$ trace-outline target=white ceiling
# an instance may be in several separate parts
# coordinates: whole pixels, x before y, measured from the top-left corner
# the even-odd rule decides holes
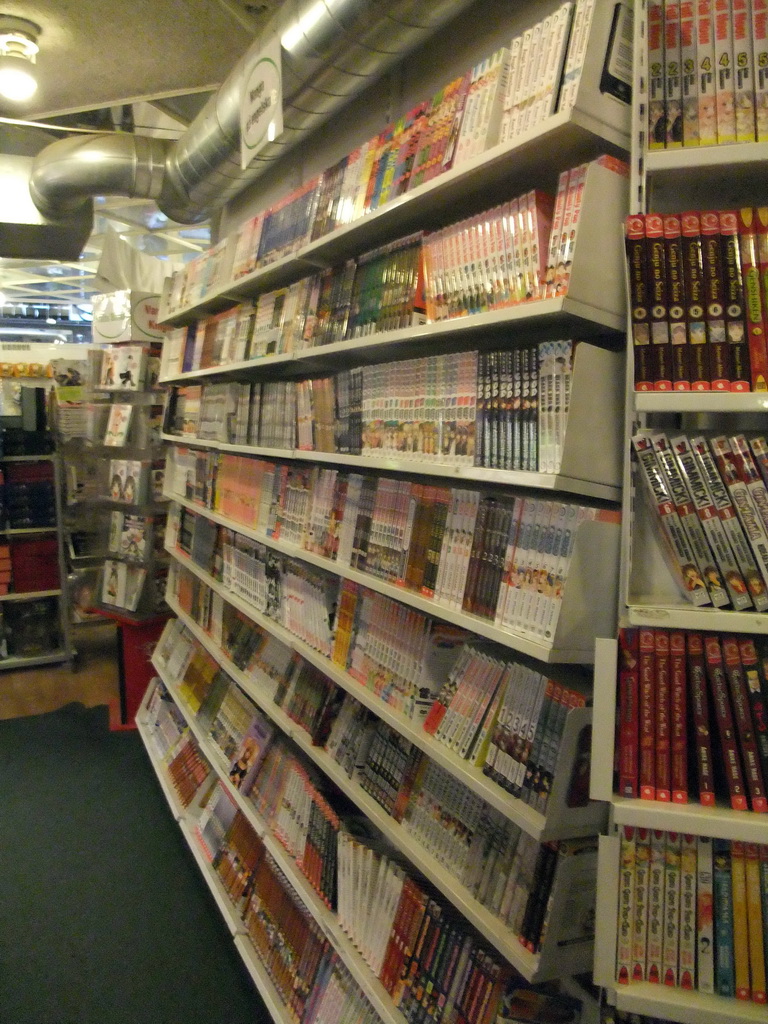
[[[69,130],[127,128],[139,134],[156,134],[168,139],[177,138],[281,4],[280,0],[109,0],[0,0],[0,13],[26,18],[40,25],[37,95],[23,108],[0,104],[0,117],[41,122]],[[130,243],[150,254],[178,259],[206,248],[210,237],[206,225],[180,226],[167,221],[149,201],[114,198],[96,201],[94,232],[77,262],[44,264],[37,261],[0,259],[0,289],[11,303],[88,301],[105,231],[109,225]],[[60,130],[51,133],[52,140],[68,133]]]

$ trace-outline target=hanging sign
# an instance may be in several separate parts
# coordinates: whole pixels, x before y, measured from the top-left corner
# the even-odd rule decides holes
[[[241,168],[245,169],[260,149],[280,135],[283,129],[281,55],[280,39],[276,36],[254,59],[247,69],[240,116],[241,152]]]

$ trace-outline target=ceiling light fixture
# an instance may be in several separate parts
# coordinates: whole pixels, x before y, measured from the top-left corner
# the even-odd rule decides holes
[[[37,83],[34,67],[38,50],[37,39],[41,31],[39,26],[26,19],[0,13],[0,96],[15,102],[23,102],[30,99],[37,89]]]

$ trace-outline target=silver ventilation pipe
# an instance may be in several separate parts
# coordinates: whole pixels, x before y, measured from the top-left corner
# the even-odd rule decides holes
[[[29,190],[39,210],[50,219],[65,219],[97,195],[123,195],[152,198],[171,220],[191,224],[208,218],[211,210],[222,207],[260,176],[272,164],[330,118],[355,96],[472,2],[466,0],[291,0],[281,8],[278,30],[283,44],[283,134],[259,152],[246,171],[240,168],[240,108],[246,73],[272,31],[261,34],[179,140],[173,143],[131,135],[87,136],[55,142],[39,153],[34,162]]]

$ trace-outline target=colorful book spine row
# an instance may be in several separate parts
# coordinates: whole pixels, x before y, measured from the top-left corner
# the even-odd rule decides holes
[[[182,437],[236,444],[407,459],[522,471],[558,472],[561,462],[570,405],[574,359],[579,342],[560,340],[521,346],[511,350],[438,355],[342,371],[330,376],[297,381],[192,385],[171,390],[164,418],[166,432]]]
[[[673,391],[763,392],[768,390],[768,352],[765,341],[768,312],[765,301],[764,281],[768,267],[768,207],[726,210],[690,211],[679,214],[632,214],[624,221],[631,309],[635,391]]]
[[[764,74],[768,52],[768,5],[762,0],[650,0],[648,5],[647,43],[648,47],[648,147],[654,149],[707,146],[768,140],[768,80]]]
[[[538,952],[546,929],[549,896],[559,857],[575,854],[574,844],[540,844],[429,760],[394,730],[373,716],[361,717],[358,703],[347,693],[343,705],[335,701],[336,718],[330,722],[327,749],[362,787],[396,821],[402,821],[406,830],[532,951]],[[230,679],[223,694],[212,671],[208,673],[210,683],[206,694],[200,693],[200,673],[192,670],[197,658],[210,658],[178,623],[170,625],[158,648],[156,658],[179,662],[178,648],[191,650],[180,659],[185,667],[178,694],[187,700],[193,674],[198,699],[189,706],[201,725],[201,717],[213,718],[209,736],[216,746],[216,731],[234,691],[245,710],[240,728],[229,728],[230,779],[254,806],[327,906],[335,908],[342,895],[336,844],[341,821],[321,789],[311,768],[265,725],[261,715]],[[223,789],[217,801],[207,801],[206,816],[197,829],[207,851],[225,830],[221,819],[231,812],[231,800]],[[189,800],[210,771],[205,764],[199,782],[191,790]]]
[[[545,814],[569,711],[586,703],[581,693],[514,662],[488,655],[462,630],[439,623],[353,584],[342,589],[332,659],[368,690],[475,766],[509,793]],[[346,696],[322,673],[214,594],[207,602],[201,625],[239,669],[258,679],[260,688],[308,734],[313,744],[327,747],[351,778],[358,763],[356,752],[372,725],[352,695]],[[203,648],[198,648],[190,661],[173,665],[184,670],[179,690],[204,728],[220,729],[222,692],[218,688],[226,674]],[[401,818],[415,775],[427,761],[406,743],[399,756],[410,782],[382,789],[372,766],[376,759],[369,750],[364,787],[397,818]],[[196,595],[211,589],[179,565],[169,580],[175,599],[188,612],[202,604]],[[229,721],[222,734],[232,737],[223,753],[232,760],[238,743],[254,719],[253,707],[235,688],[233,696],[245,710],[237,731]],[[588,798],[583,786],[584,755],[580,755],[568,789],[568,807],[584,806]],[[203,704],[195,686],[201,686],[210,697]],[[380,733],[396,747],[395,731]]]
[[[768,912],[768,846],[750,843],[624,826],[620,838],[620,876],[617,945],[617,981],[622,984],[644,981],[766,1004],[765,924]]]
[[[768,811],[766,784],[768,780],[768,649],[763,639],[737,634],[717,635],[686,631],[641,628],[621,630],[619,644],[617,736],[618,752],[616,791],[622,796],[682,804],[692,800],[708,807],[723,802],[738,810]]]
[[[354,222],[414,188],[494,147],[542,124],[550,115],[572,109],[580,81],[594,10],[594,0],[570,1],[438,91],[431,99],[420,103],[318,176],[305,183],[245,223],[234,236],[227,238],[167,280],[161,308],[165,316],[203,299],[206,294],[290,254],[339,227]]]
[[[642,482],[642,492],[653,517],[667,564],[684,598],[693,605],[763,612],[768,608],[768,449],[765,438],[742,435],[706,437],[681,435],[669,438],[661,432],[643,432],[632,437],[637,472]]]
[[[216,512],[263,533],[266,539],[285,540],[307,551],[317,550],[309,528],[319,517],[312,510],[317,501],[334,514],[333,537],[319,537],[330,560],[493,623],[503,629],[541,640],[554,638],[562,605],[563,592],[580,526],[589,521],[618,522],[618,513],[565,502],[516,497],[496,498],[460,488],[448,488],[327,469],[280,466],[236,456],[222,456],[220,465],[226,468],[240,461],[251,475],[247,506],[230,501],[224,472],[218,474]],[[278,589],[277,578],[287,573],[285,557],[237,534],[237,547],[216,535],[216,525],[184,507],[180,512],[182,550],[204,567],[212,567],[215,547],[222,564],[229,568],[232,552],[250,550],[253,556],[252,575],[244,574],[243,585],[264,595],[255,597],[264,612]],[[319,650],[330,642],[325,630],[307,621]],[[289,610],[272,601],[284,624]],[[307,576],[309,568],[292,566],[289,572]],[[326,592],[325,575],[317,587]]]

